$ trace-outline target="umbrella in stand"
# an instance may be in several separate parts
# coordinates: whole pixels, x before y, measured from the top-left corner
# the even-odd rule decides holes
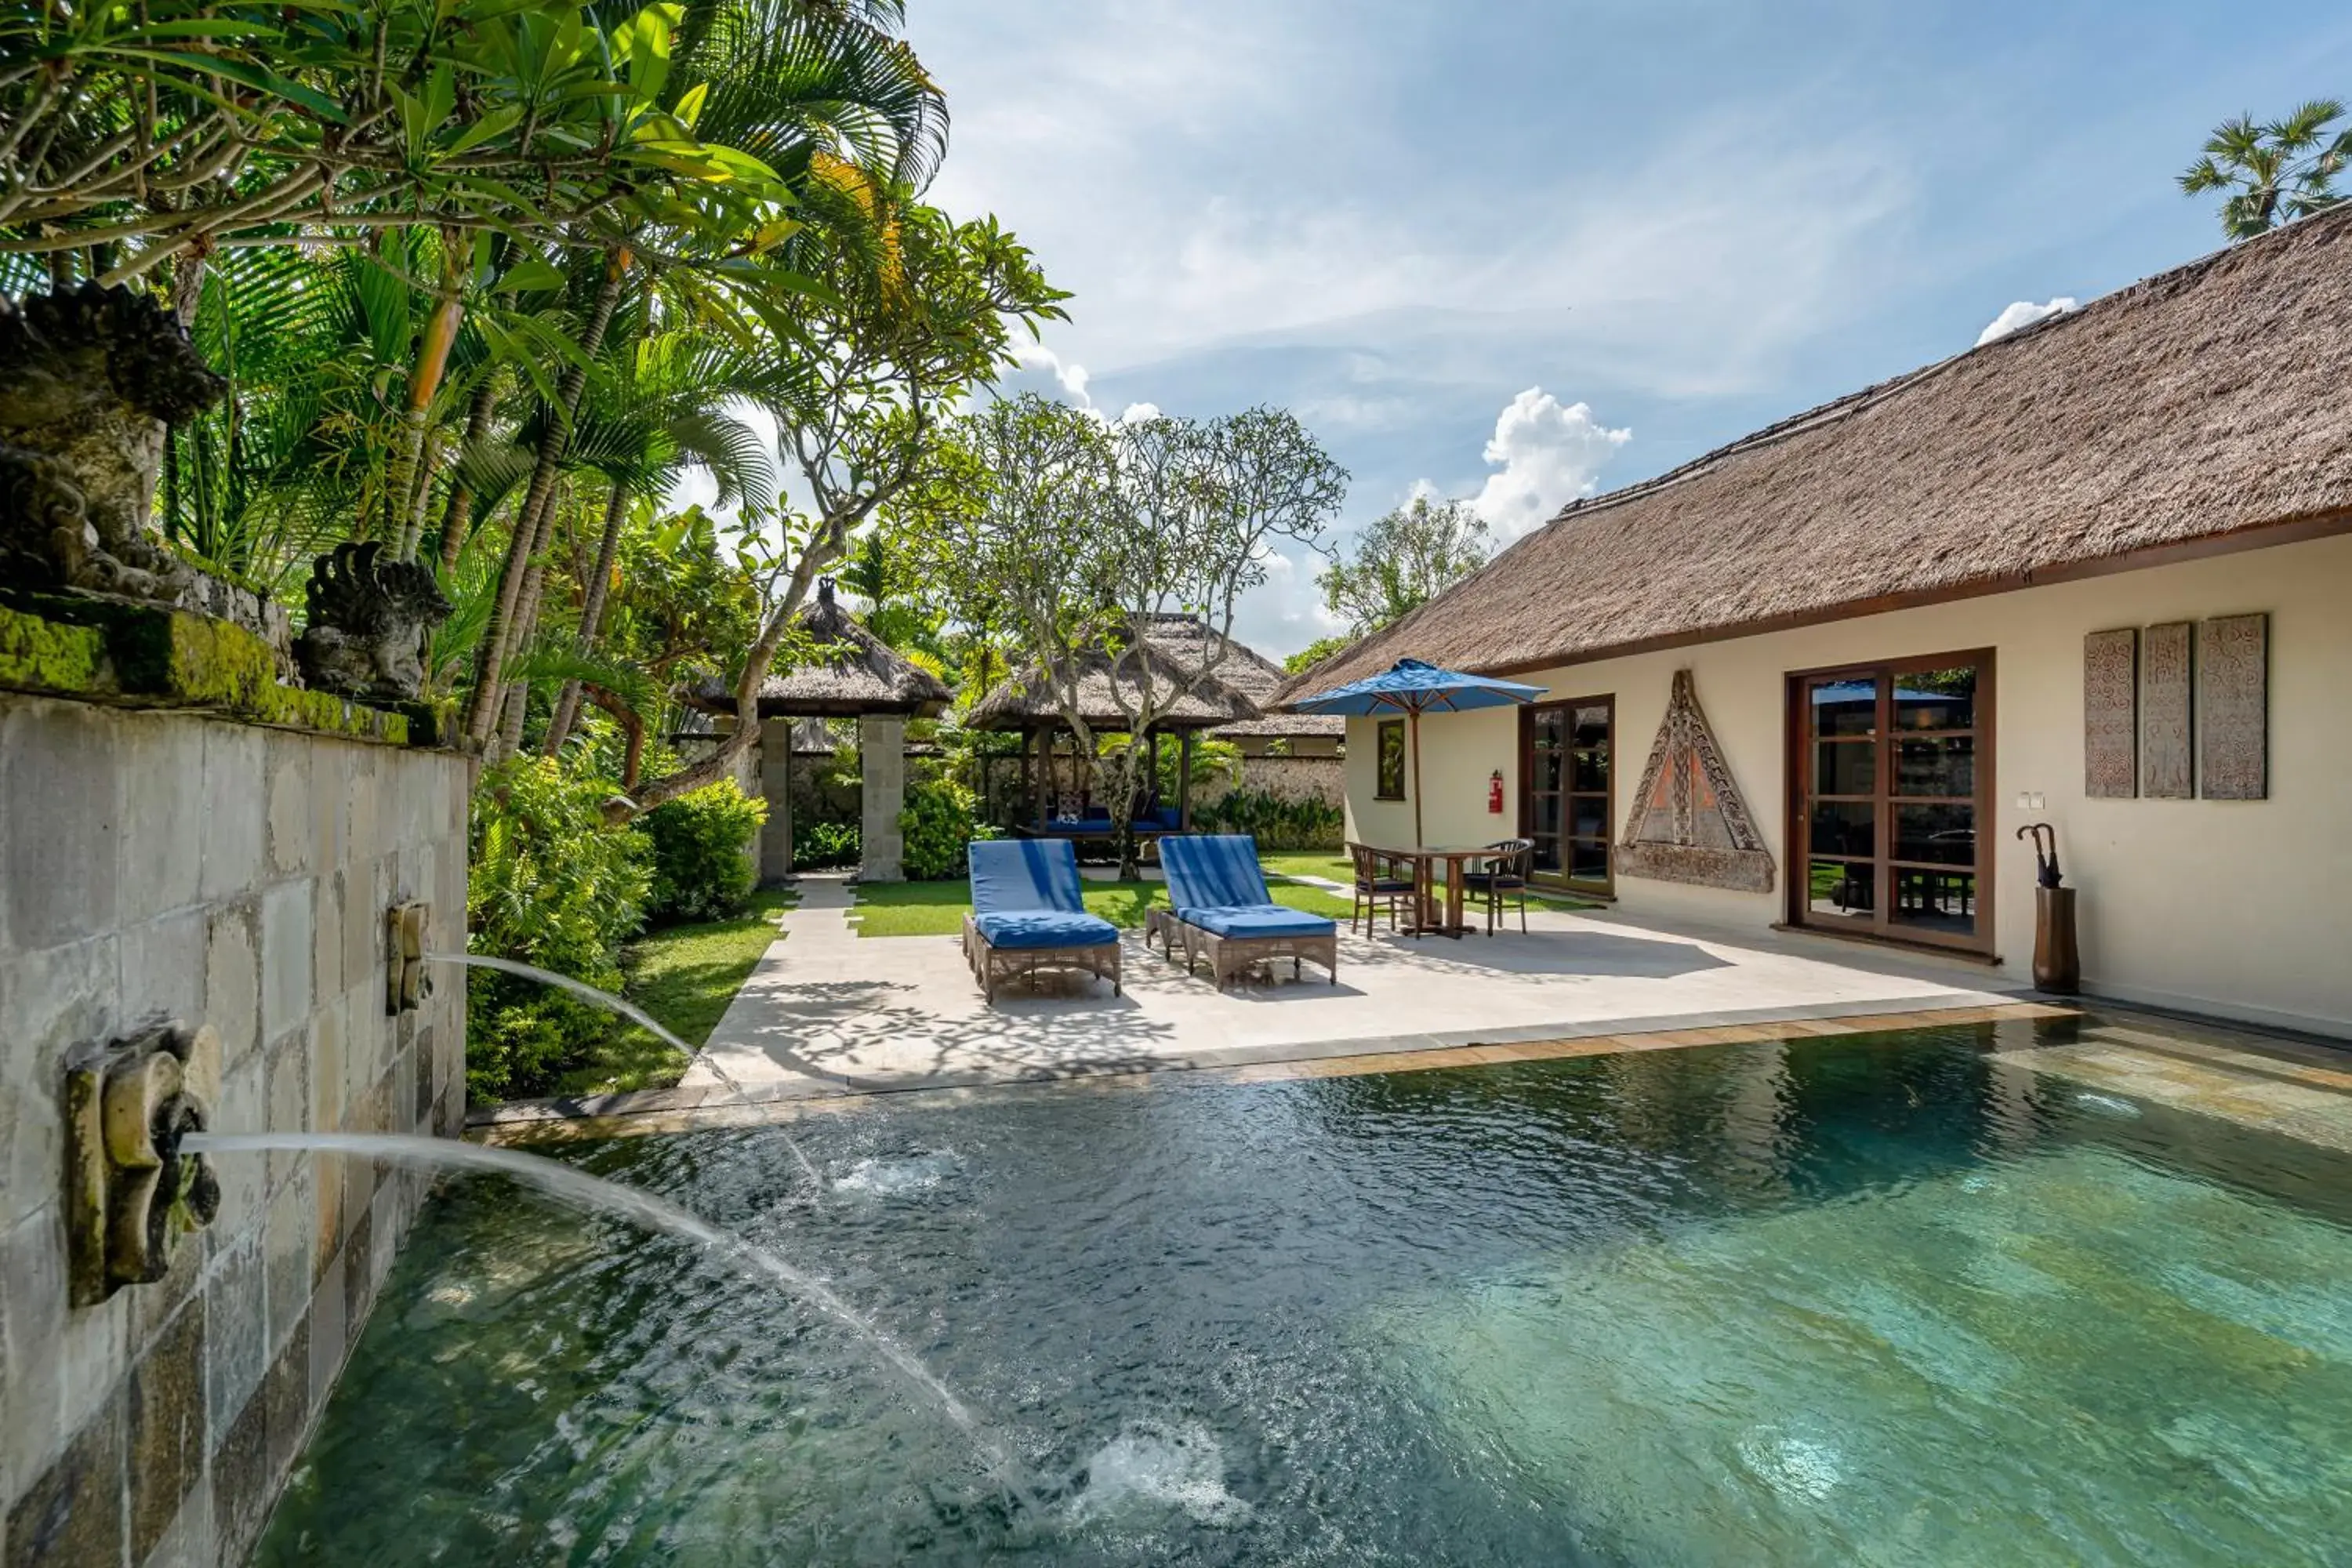
[[[1407,718],[1412,760],[1415,839],[1417,846],[1423,839],[1422,795],[1419,768],[1418,719],[1424,711],[1459,711],[1529,703],[1545,694],[1542,688],[1436,668],[1418,659],[1403,658],[1381,674],[1302,699],[1290,705],[1300,712],[1352,715],[1400,712]]]

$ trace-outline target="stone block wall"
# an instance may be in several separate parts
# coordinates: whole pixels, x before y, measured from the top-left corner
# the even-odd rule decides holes
[[[1238,781],[1228,775],[1195,787],[1195,805],[1206,805],[1237,790],[1261,792],[1286,801],[1319,800],[1337,808],[1344,803],[1345,760],[1338,756],[1258,755],[1244,757]]]
[[[121,1567],[244,1562],[360,1329],[423,1192],[420,1177],[367,1162],[296,1152],[219,1155],[222,1205],[211,1227],[184,1240],[169,1277],[82,1310],[67,1304],[62,1098],[67,1052],[166,1017],[213,1025],[222,1038],[223,1083],[214,1129],[457,1131],[464,1112],[464,985],[457,971],[438,972],[424,1008],[393,1018],[384,1012],[385,914],[396,901],[429,903],[428,948],[463,947],[468,763],[456,755],[176,713],[0,693],[0,1563]]]

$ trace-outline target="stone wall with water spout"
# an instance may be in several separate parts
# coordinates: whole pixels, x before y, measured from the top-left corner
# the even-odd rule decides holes
[[[210,1224],[182,1235],[155,1282],[121,1285],[95,1306],[70,1305],[68,1060],[164,1019],[213,1029],[220,1073],[204,1118],[212,1130],[457,1131],[464,1111],[463,979],[446,973],[412,1011],[391,1012],[387,999],[388,910],[422,903],[425,947],[463,947],[468,764],[459,755],[396,744],[408,729],[304,693],[279,719],[309,729],[0,691],[0,1563],[125,1567],[244,1562],[358,1332],[423,1192],[418,1178],[362,1162],[289,1152],[216,1155],[217,1210]]]

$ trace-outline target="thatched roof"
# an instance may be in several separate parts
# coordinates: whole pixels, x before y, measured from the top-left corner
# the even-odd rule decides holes
[[[836,603],[831,579],[819,582],[816,598],[800,612],[801,633],[819,647],[819,656],[784,674],[771,674],[761,685],[759,700],[761,717],[853,717],[869,715],[937,716],[951,700],[951,692],[939,678],[913,664],[882,642]],[[688,705],[713,712],[733,712],[733,694],[716,679],[703,681],[681,698]]]
[[[2031,584],[2230,542],[2254,543],[2352,526],[2352,205],[2253,239],[1927,368],[1784,421],[1654,479],[1572,505],[1468,579],[1282,688],[1277,701],[1365,678],[1408,656],[1479,673],[1502,674]]]
[[[1213,670],[1213,679],[1248,699],[1259,710],[1259,716],[1218,726],[1213,732],[1217,738],[1261,737],[1344,736],[1344,716],[1269,711],[1267,706],[1288,678],[1281,667],[1242,642],[1218,634],[1198,617],[1187,616],[1157,616],[1150,639],[1188,668],[1201,668],[1212,645],[1223,644]]]
[[[1247,664],[1234,654],[1248,651],[1230,643],[1215,672],[1174,702],[1158,723],[1163,731],[1217,729],[1262,720],[1259,707],[1232,677]],[[1062,709],[1043,669],[1034,667],[999,683],[976,702],[964,721],[969,727],[990,730],[1018,730],[1058,724]],[[1202,640],[1216,636],[1192,616],[1157,616],[1134,657],[1150,660],[1154,679],[1162,690],[1201,667]],[[1107,653],[1097,650],[1085,654],[1079,689],[1081,710],[1090,726],[1115,731],[1126,721],[1114,695],[1112,661]],[[1118,678],[1131,693],[1137,681],[1131,668],[1120,670]],[[1301,732],[1288,727],[1277,732]]]

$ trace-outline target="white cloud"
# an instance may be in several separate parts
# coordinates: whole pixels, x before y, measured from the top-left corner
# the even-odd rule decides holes
[[[1016,342],[1013,350],[1013,357],[1022,367],[1042,371],[1051,375],[1063,391],[1078,407],[1091,409],[1093,405],[1088,390],[1089,374],[1083,364],[1065,359],[1039,342],[1024,339]]]
[[[1610,429],[1595,420],[1587,404],[1564,405],[1538,386],[1519,393],[1501,412],[1483,456],[1501,471],[1489,475],[1472,503],[1505,542],[1513,540],[1547,521],[1565,502],[1594,492],[1600,469],[1633,437],[1631,428]]]
[[[1977,340],[1977,346],[1982,346],[2048,318],[2078,309],[2078,302],[2074,297],[2055,297],[2042,305],[2023,300],[2011,303],[1980,332]]]

